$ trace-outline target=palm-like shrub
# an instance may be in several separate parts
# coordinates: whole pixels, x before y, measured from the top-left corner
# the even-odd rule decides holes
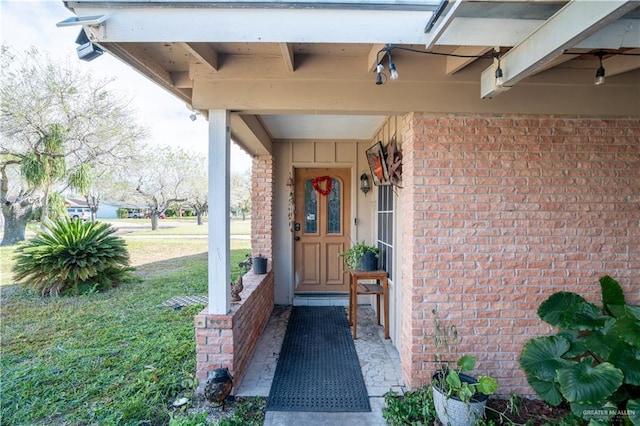
[[[590,303],[575,293],[559,292],[552,295],[539,306],[538,315],[546,322],[561,329],[556,335],[534,338],[525,345],[520,358],[520,365],[527,375],[528,382],[541,398],[555,406],[564,401],[568,401],[574,414],[594,424],[608,424],[612,422],[629,421],[635,425],[640,425],[640,306],[627,304],[620,286],[612,277],[605,276],[600,279],[602,291],[602,308]]]
[[[132,268],[129,267],[129,256],[123,239],[113,235],[115,229],[108,224],[97,222],[84,222],[77,220],[60,219],[51,222],[32,239],[16,248],[15,263],[13,267],[14,279],[27,287],[40,291],[42,295],[79,294],[95,291],[104,291],[127,279]]]

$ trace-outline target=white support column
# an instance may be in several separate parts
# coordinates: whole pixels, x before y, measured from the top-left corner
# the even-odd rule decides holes
[[[209,110],[209,128],[208,195],[209,217],[208,256],[208,313],[222,315],[227,314],[230,308],[230,182],[230,113],[226,110]]]

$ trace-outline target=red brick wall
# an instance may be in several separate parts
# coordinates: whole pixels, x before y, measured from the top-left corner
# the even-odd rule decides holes
[[[238,385],[254,351],[258,339],[266,326],[274,305],[274,282],[273,271],[268,271],[267,275],[256,275],[251,272],[244,275],[243,280],[244,289],[240,295],[244,299],[240,302],[234,302],[230,311],[227,315],[209,315],[206,309],[195,317],[196,360],[196,375],[203,390],[209,372],[221,367],[227,367],[234,378],[234,383]]]
[[[407,212],[402,244],[403,298],[404,314],[400,346],[403,374],[408,385],[413,388],[428,382],[433,371],[434,348],[429,335],[433,334],[432,309],[436,309],[445,324],[455,324],[462,339],[459,351],[478,356],[477,374],[489,373],[498,379],[501,393],[533,394],[517,362],[523,344],[530,338],[553,331],[535,314],[539,304],[555,291],[574,291],[599,304],[599,277],[607,273],[620,282],[629,302],[640,303],[640,118],[586,118],[547,116],[514,116],[410,114],[406,116],[403,129],[403,184],[400,211]]]
[[[252,204],[252,229],[251,234],[252,248],[252,252],[254,256],[261,254],[272,261],[273,249],[273,238],[274,220],[273,216],[274,168],[275,166],[273,156],[261,156],[254,157],[252,167],[252,192],[251,196]]]

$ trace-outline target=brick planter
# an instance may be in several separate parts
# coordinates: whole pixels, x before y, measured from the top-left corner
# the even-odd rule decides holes
[[[257,275],[250,272],[243,276],[244,291],[241,293],[242,301],[232,303],[231,309],[227,315],[218,315],[208,314],[206,308],[195,317],[196,361],[196,376],[200,383],[199,391],[202,391],[209,373],[217,368],[224,367],[228,368],[234,378],[234,384],[240,383],[245,369],[253,353],[257,341],[268,321],[274,306],[274,276],[273,271],[269,270],[266,275]]]

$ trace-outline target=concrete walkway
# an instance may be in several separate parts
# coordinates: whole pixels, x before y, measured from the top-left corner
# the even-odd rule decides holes
[[[397,351],[390,341],[383,338],[383,330],[381,326],[377,326],[375,313],[370,305],[360,305],[358,309],[358,339],[354,341],[368,393],[372,411],[367,413],[320,413],[270,411],[266,413],[264,426],[285,426],[296,425],[313,426],[317,425],[354,426],[381,426],[386,424],[382,416],[383,396],[387,391],[392,390],[402,394],[404,386],[401,376],[399,356]],[[244,397],[253,396],[268,397],[291,308],[287,306],[276,306],[264,332],[258,341],[255,352],[244,378],[237,388],[235,395]]]

